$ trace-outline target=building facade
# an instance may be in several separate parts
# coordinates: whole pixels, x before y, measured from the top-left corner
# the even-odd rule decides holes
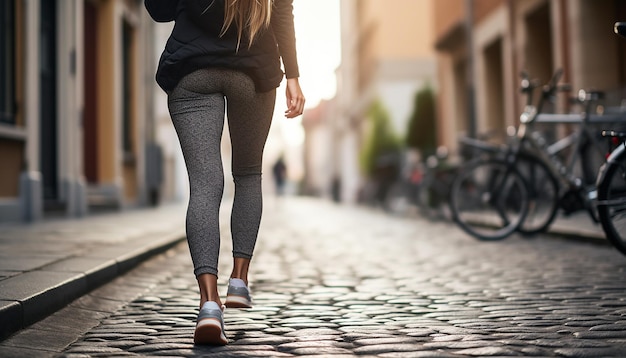
[[[308,148],[326,147],[325,154],[307,152],[305,162],[331,163],[325,180],[317,179],[325,184],[318,191],[347,203],[356,203],[364,181],[359,164],[359,156],[367,130],[366,111],[373,101],[380,100],[389,112],[395,130],[401,136],[405,134],[416,91],[427,84],[436,86],[436,62],[432,42],[433,36],[432,5],[434,1],[394,0],[385,1],[371,0],[341,0],[341,19],[342,61],[337,71],[337,94],[331,106],[323,104],[327,108],[311,111],[309,115],[324,117],[307,120],[307,112],[304,116],[307,139],[321,138],[319,143],[309,143]]]
[[[557,69],[563,69],[563,82],[571,85],[573,89],[594,89],[606,91],[610,97],[607,103],[612,104],[624,95],[623,90],[626,84],[626,44],[613,33],[613,24],[626,18],[626,1],[620,0],[595,1],[591,0],[440,0],[434,3],[435,33],[439,83],[439,142],[456,150],[459,135],[476,135],[480,133],[504,133],[507,127],[516,125],[525,100],[519,91],[520,73],[524,71],[542,83],[546,83]],[[570,111],[568,97],[575,93],[561,94],[555,106],[555,111]]]
[[[157,141],[154,119],[155,110],[154,89],[155,52],[153,24],[140,0],[7,0],[0,3],[0,46],[2,50],[0,73],[0,161],[3,165],[0,181],[0,221],[34,221],[46,216],[63,215],[78,217],[100,208],[118,208],[148,205],[162,200],[163,172],[163,154]]]

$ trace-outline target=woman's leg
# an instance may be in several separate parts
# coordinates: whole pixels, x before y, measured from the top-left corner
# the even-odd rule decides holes
[[[261,172],[263,151],[270,127],[275,105],[276,90],[257,94],[252,80],[245,74],[233,71],[224,85],[224,91],[227,101],[227,109],[229,129],[232,146],[232,169],[235,186],[234,200],[231,216],[231,229],[233,244],[234,265],[231,278],[239,278],[248,283],[248,269],[253,253],[259,229],[262,211]]]
[[[190,201],[187,216],[187,235],[193,263],[201,294],[201,305],[207,300],[221,303],[217,290],[217,266],[219,250],[219,208],[223,191],[223,170],[221,161],[220,146],[224,117],[224,94],[227,98],[229,128],[232,145],[232,163],[235,186],[235,195],[231,217],[234,265],[231,278],[241,278],[247,285],[249,264],[254,250],[262,213],[261,177],[262,155],[273,115],[276,91],[257,93],[251,78],[240,72],[228,70],[208,69],[194,72],[184,78],[169,97],[169,104],[173,122],[178,134],[188,171],[190,183]]]
[[[223,195],[224,181],[220,150],[224,121],[225,103],[223,93],[211,93],[211,88],[202,88],[208,93],[198,93],[192,85],[202,81],[200,74],[194,73],[185,78],[171,94],[168,100],[171,117],[179,139],[187,168],[189,179],[190,195],[186,221],[187,238],[200,291],[200,307],[207,301],[214,301],[222,306],[217,287],[218,259],[220,243],[219,220],[219,209]],[[191,87],[193,91],[187,89]]]
[[[233,267],[230,278],[237,278],[243,280],[246,285],[248,285],[248,272],[251,259],[248,258],[234,257],[234,262]]]

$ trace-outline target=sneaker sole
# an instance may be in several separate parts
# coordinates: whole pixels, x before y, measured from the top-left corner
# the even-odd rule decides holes
[[[228,308],[252,308],[252,305],[250,301],[244,297],[230,295],[232,296],[227,296],[226,300],[225,301],[225,306]]]
[[[198,345],[225,345],[229,343],[223,332],[219,320],[211,318],[207,318],[198,322],[194,334],[194,343]]]

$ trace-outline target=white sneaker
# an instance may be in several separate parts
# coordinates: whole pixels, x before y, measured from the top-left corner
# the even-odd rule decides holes
[[[225,335],[224,330],[223,312],[217,304],[217,302],[209,301],[204,303],[199,313],[194,334],[194,343],[198,345],[224,345],[228,344],[228,340]]]
[[[252,302],[249,289],[242,280],[238,279],[232,279],[232,277],[229,281],[227,296],[225,302],[225,306],[229,308],[252,308]]]

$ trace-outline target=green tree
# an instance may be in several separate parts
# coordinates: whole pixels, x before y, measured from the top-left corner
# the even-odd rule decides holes
[[[376,168],[377,162],[383,155],[394,154],[399,152],[402,146],[401,141],[395,133],[392,126],[389,114],[380,100],[375,100],[370,106],[366,115],[369,125],[369,130],[366,139],[365,145],[361,153],[361,167],[367,175],[372,175]]]
[[[433,90],[430,85],[426,85],[415,94],[413,111],[409,119],[406,139],[405,140],[408,147],[417,149],[425,156],[433,153],[437,147],[436,131],[435,96]]]

